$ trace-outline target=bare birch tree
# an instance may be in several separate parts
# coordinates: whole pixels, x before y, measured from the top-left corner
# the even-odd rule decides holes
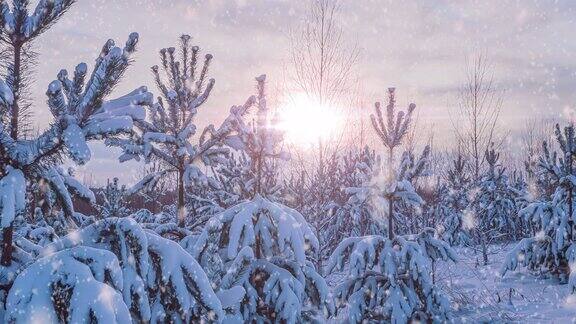
[[[353,85],[353,70],[358,60],[359,50],[356,44],[349,45],[344,38],[343,28],[339,23],[340,3],[336,0],[312,0],[307,12],[309,13],[300,28],[290,32],[290,58],[291,62],[289,74],[290,80],[297,88],[311,98],[324,105],[336,105],[343,99],[345,94]]]
[[[462,144],[463,153],[469,157],[475,180],[479,179],[480,171],[485,162],[484,152],[488,150],[493,142],[497,149],[501,146],[505,137],[498,133],[498,123],[502,109],[503,93],[495,84],[493,67],[490,63],[486,54],[476,54],[466,63],[466,79],[459,91],[457,100],[457,116],[453,123],[457,141]]]
[[[341,6],[338,0],[311,0],[306,12],[308,13],[300,26],[290,32],[289,39],[290,44],[289,63],[286,70],[287,82],[291,88],[289,92],[300,92],[306,95],[309,101],[331,109],[336,109],[344,104],[349,104],[350,99],[349,95],[355,85],[354,69],[358,61],[359,51],[357,44],[346,41],[344,34],[344,29],[340,23]],[[324,139],[320,139],[318,144],[319,162],[333,150],[324,143]]]
[[[310,0],[303,22],[290,32],[289,39],[290,50],[285,72],[286,93],[290,99],[290,94],[303,94],[309,102],[324,108],[335,114],[343,114],[342,107],[351,105],[354,98],[349,95],[357,89],[357,79],[354,72],[359,56],[359,48],[355,42],[350,42],[346,39],[345,30],[341,23],[342,4],[337,0]],[[316,181],[327,183],[330,176],[329,164],[331,159],[340,150],[347,131],[346,127],[354,127],[347,120],[337,134],[333,134],[330,139],[324,138],[319,138],[312,151],[302,152],[296,147],[289,148],[293,157],[293,168],[292,173],[304,180],[309,195],[315,197],[315,206],[308,216],[312,218],[325,213],[323,207],[330,199],[331,188],[321,188],[312,185]]]

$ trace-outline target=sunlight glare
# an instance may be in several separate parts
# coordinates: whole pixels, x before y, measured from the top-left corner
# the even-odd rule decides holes
[[[280,107],[280,120],[279,127],[285,131],[286,139],[293,144],[302,145],[315,145],[318,141],[330,139],[342,125],[337,109],[323,105],[310,98],[304,94],[297,94],[292,96]]]

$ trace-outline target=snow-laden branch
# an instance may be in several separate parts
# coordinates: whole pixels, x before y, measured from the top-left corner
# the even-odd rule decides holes
[[[117,47],[110,48],[103,57],[99,59],[99,63],[90,80],[85,86],[85,90],[81,93],[83,78],[86,71],[86,65],[82,63],[76,69],[74,81],[67,80],[65,70],[59,74],[61,80],[56,80],[50,83],[47,92],[49,106],[55,120],[48,129],[43,132],[35,139],[13,140],[5,129],[0,130],[0,142],[15,167],[24,168],[33,167],[43,159],[64,152],[77,163],[84,164],[90,159],[91,154],[86,142],[91,139],[105,138],[123,133],[131,133],[134,120],[139,120],[145,117],[144,106],[151,104],[152,96],[144,87],[135,90],[121,97],[108,101],[102,100],[118,82],[120,77],[129,64],[129,54],[133,52],[138,34],[132,33],[124,50]],[[2,97],[4,102],[9,102],[10,97],[9,90],[0,85],[0,89],[4,89]]]

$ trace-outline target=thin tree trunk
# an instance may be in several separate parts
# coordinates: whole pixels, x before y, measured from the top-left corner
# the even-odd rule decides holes
[[[391,241],[394,237],[394,222],[393,207],[394,197],[393,193],[389,193],[388,202],[388,236]],[[393,174],[393,148],[389,148],[389,163],[388,170],[389,182],[394,181]]]
[[[389,208],[388,215],[389,213],[388,220],[388,236],[391,241],[394,237],[394,232],[393,225],[394,227],[393,220],[393,199],[391,194],[388,200],[389,202]]]
[[[184,175],[184,171],[182,168],[178,173],[178,189],[177,187],[178,193],[177,213],[178,215],[178,224],[181,228],[185,227],[185,214],[184,189],[184,181],[183,179]]]
[[[258,157],[255,158],[257,159],[256,164],[257,169],[256,172],[256,181],[254,193],[254,196],[261,194],[261,190],[262,172],[262,159],[263,153],[261,152]]]
[[[2,238],[2,256],[0,262],[1,265],[6,267],[11,265],[12,257],[12,248],[13,228],[13,224],[8,227],[3,229]]]
[[[13,77],[12,84],[13,88],[12,91],[14,96],[11,117],[11,127],[10,134],[13,140],[17,140],[18,136],[18,130],[19,108],[18,104],[19,94],[21,66],[21,44],[14,44],[13,67]],[[12,258],[13,224],[3,230],[2,237],[2,256],[0,260],[0,264],[4,266],[11,266]]]
[[[568,207],[568,220],[572,220],[573,215],[572,196],[572,186],[570,183],[568,190],[568,195],[567,199]],[[568,156],[569,170],[569,174],[572,175],[573,169],[573,165],[572,167],[573,162],[572,153],[571,151]]]
[[[482,252],[483,260],[483,264],[484,266],[488,265],[488,260],[487,245],[483,235],[481,234],[480,238],[481,242]]]
[[[436,264],[434,260],[432,260],[432,283],[434,284],[436,283],[435,278],[436,280],[435,272],[436,268]]]
[[[11,115],[11,138],[15,140],[18,139],[18,131],[19,109],[18,102],[19,98],[21,77],[21,45],[15,43],[14,47],[13,64],[14,62],[13,71],[13,77],[14,79],[12,83],[13,89],[12,88],[14,98],[13,99],[13,103]]]

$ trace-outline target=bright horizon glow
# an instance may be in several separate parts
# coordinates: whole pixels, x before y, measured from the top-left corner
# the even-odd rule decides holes
[[[337,109],[322,105],[302,92],[291,96],[281,106],[279,110],[279,128],[284,131],[286,140],[290,143],[302,146],[317,144],[321,140],[325,140],[336,134],[341,125],[342,120]]]

